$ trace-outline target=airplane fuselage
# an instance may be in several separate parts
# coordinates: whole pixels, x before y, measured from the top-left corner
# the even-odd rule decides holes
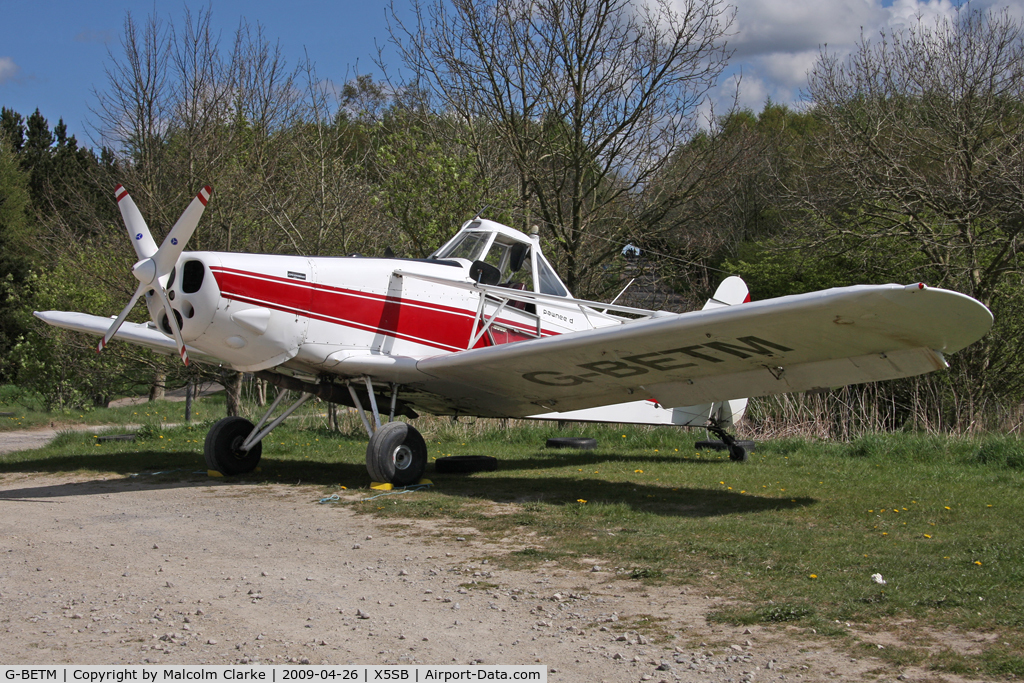
[[[278,256],[211,252],[185,252],[167,293],[180,319],[182,337],[189,346],[211,355],[231,358],[231,365],[238,370],[253,371],[274,367],[290,361],[314,371],[329,371],[345,354],[353,352],[419,357],[455,352],[472,348],[521,341],[622,322],[612,316],[542,305],[505,305],[482,336],[475,334],[501,304],[470,289],[437,286],[410,273],[471,283],[470,262],[463,259],[437,260]],[[165,334],[171,335],[162,306],[148,297],[152,315]]]

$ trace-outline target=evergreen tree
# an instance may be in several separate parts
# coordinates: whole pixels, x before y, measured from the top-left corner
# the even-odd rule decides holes
[[[18,161],[12,147],[0,139],[0,382],[9,381],[11,372],[8,362],[10,348],[25,331],[14,314],[13,305],[9,296],[11,289],[22,286],[28,274],[28,261],[23,251],[24,235],[28,225],[27,216],[29,201],[27,177],[18,167]],[[4,110],[5,121],[8,110]]]

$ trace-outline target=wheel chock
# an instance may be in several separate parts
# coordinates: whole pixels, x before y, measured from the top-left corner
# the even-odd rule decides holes
[[[208,469],[207,472],[207,476],[212,477],[224,477],[224,475],[220,472],[216,470]]]
[[[375,490],[386,491],[390,491],[396,489],[392,483],[375,482],[371,482],[370,488]],[[430,480],[425,478],[414,484],[409,486],[433,486],[433,482]],[[397,487],[400,489],[409,488],[408,486],[406,487]]]

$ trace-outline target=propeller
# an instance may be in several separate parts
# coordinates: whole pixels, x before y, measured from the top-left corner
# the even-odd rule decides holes
[[[184,365],[189,366],[189,360],[179,326],[166,292],[169,275],[198,224],[212,191],[210,186],[203,187],[170,230],[163,242],[158,248],[140,211],[124,187],[117,184],[115,195],[122,217],[139,260],[132,268],[132,273],[140,283],[130,301],[98,343],[97,353],[101,352],[113,337],[143,293],[151,289],[161,302]]]

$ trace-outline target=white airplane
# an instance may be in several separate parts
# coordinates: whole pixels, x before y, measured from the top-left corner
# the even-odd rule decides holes
[[[114,194],[139,259],[132,271],[141,284],[116,320],[83,313],[48,311],[34,314],[51,325],[101,336],[97,352],[115,337],[164,353],[249,372],[300,395],[285,411],[270,419],[288,392],[283,390],[256,425],[241,417],[227,417],[212,425],[203,447],[208,467],[229,475],[251,472],[260,460],[262,439],[312,396],[356,408],[368,433],[367,468],[372,480],[406,486],[419,480],[427,464],[427,448],[417,429],[394,416],[416,417],[418,413],[705,426],[725,440],[733,460],[745,460],[746,452],[724,431],[743,413],[747,398],[913,376],[945,368],[944,356],[979,340],[991,327],[992,315],[984,305],[966,295],[922,285],[862,285],[752,302],[741,279],[727,278],[703,310],[677,314],[573,298],[542,253],[538,237],[478,217],[464,225],[452,239],[427,259],[296,256],[184,251],[213,190],[204,186],[158,248],[139,210],[121,185]],[[144,295],[152,321],[142,324],[124,322],[138,299]]]

